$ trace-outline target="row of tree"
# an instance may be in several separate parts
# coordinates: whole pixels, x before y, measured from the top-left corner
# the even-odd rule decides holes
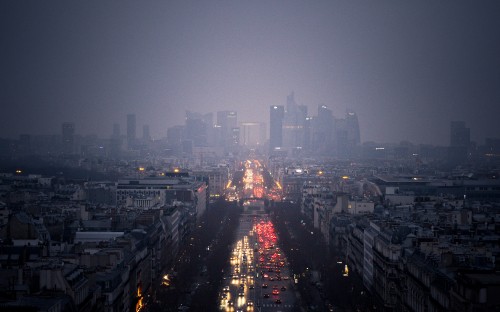
[[[297,204],[282,203],[276,206],[272,211],[273,220],[283,249],[289,261],[292,272],[299,276],[297,287],[300,293],[303,305],[309,309],[326,310],[335,306],[335,310],[359,310],[368,311],[372,306],[372,301],[362,284],[361,277],[352,272],[348,276],[344,276],[345,262],[337,263],[342,259],[342,255],[334,249],[329,248],[320,232],[310,226],[310,222],[305,221]]]
[[[159,312],[178,311],[179,307],[186,306],[192,311],[218,311],[218,291],[221,285],[224,270],[227,265],[230,254],[230,247],[233,243],[237,228],[240,210],[235,204],[220,201],[211,205],[201,218],[192,234],[182,245],[174,268],[175,277],[168,288],[158,290],[158,301],[150,307],[152,312]]]

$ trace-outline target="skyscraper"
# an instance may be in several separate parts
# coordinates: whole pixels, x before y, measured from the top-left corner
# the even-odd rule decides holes
[[[62,141],[63,153],[66,154],[73,154],[74,152],[74,140],[75,128],[75,124],[71,122],[66,122],[62,124]]]
[[[233,136],[232,129],[237,127],[237,112],[233,111],[217,111],[217,124],[220,128],[220,135],[218,138],[220,142],[216,142],[216,145],[226,148],[233,145],[233,141],[232,136]]]
[[[470,143],[470,128],[467,128],[465,122],[463,121],[452,121],[450,124],[450,146],[455,147],[469,147]]]
[[[462,163],[467,161],[469,152],[470,144],[470,128],[466,127],[465,121],[452,121],[450,124],[450,141],[449,152],[448,156],[450,164],[454,165]]]
[[[151,140],[150,132],[150,128],[149,125],[143,125],[143,141],[145,141],[146,142]]]
[[[335,156],[345,159],[349,159],[353,158],[356,154],[356,149],[360,143],[360,133],[358,119],[356,114],[351,111],[347,111],[344,119],[335,119],[335,133],[336,149]]]
[[[345,119],[346,119],[346,129],[347,131],[349,144],[353,146],[359,145],[361,143],[360,138],[360,132],[358,118],[355,112],[351,111],[347,111]]]
[[[182,153],[183,145],[184,138],[185,126],[181,125],[175,125],[177,126],[169,127],[167,130],[167,142],[169,149],[171,149],[173,153],[180,155]]]
[[[185,138],[191,141],[194,147],[204,147],[208,146],[209,140],[212,136],[211,136],[213,128],[213,113],[202,114],[196,112],[186,111],[185,137]]]
[[[128,147],[129,149],[134,147],[136,139],[136,118],[135,114],[128,114],[127,117],[127,141]]]
[[[117,159],[120,157],[121,153],[122,139],[121,137],[120,124],[116,123],[114,124],[113,125],[113,132],[110,141],[110,157]]]
[[[305,143],[305,126],[307,115],[307,106],[303,105],[298,105],[295,100],[293,91],[287,98],[286,109],[284,115],[282,130],[283,139],[282,146],[289,150],[297,148],[302,148]]]
[[[232,153],[237,152],[240,142],[240,128],[238,127],[234,127],[232,128],[231,129],[231,144],[229,147]]]
[[[274,105],[270,107],[270,145],[269,147],[271,152],[277,148],[281,148],[283,143],[283,131],[282,131],[284,115],[284,106],[280,105]]]
[[[318,107],[318,113],[316,117],[312,120],[312,149],[317,152],[321,154],[331,154],[333,151],[334,118],[331,110],[327,106],[320,104]]]

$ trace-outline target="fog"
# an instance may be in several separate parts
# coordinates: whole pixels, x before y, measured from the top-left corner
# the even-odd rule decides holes
[[[137,114],[137,125],[150,124],[152,137],[163,138],[168,127],[184,123],[185,109],[204,113],[225,110],[237,110],[239,121],[269,121],[269,105],[285,105],[287,95],[294,91],[297,103],[308,106],[309,115],[316,116],[318,104],[325,104],[340,118],[348,108],[358,114],[362,141],[393,142],[408,140],[416,143],[449,144],[449,121],[464,120],[471,129],[471,139],[481,142],[487,137],[498,137],[500,105],[500,4],[496,1],[449,1],[3,1],[0,5],[1,48],[0,52],[1,92],[0,137],[16,137],[20,134],[60,134],[62,121],[74,122],[78,134],[94,133],[106,138],[111,134],[113,123],[121,123],[124,132],[127,113]]]

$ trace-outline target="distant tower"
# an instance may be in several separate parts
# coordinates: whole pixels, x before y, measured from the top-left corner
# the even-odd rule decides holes
[[[360,136],[360,132],[358,118],[355,112],[351,111],[347,111],[346,116],[346,129],[347,131],[349,144],[353,146],[359,145],[361,143]]]
[[[448,157],[451,164],[455,165],[467,161],[470,145],[470,128],[466,127],[465,121],[452,121],[450,124],[450,144]]]
[[[347,111],[344,119],[335,119],[335,131],[336,149],[335,156],[345,159],[352,159],[356,154],[356,150],[360,143],[360,133],[358,119],[355,113],[351,111]]]
[[[121,153],[122,141],[120,128],[120,124],[114,122],[113,127],[113,132],[110,141],[110,157],[117,159],[120,157]]]
[[[216,145],[221,146],[225,148],[228,148],[233,145],[233,136],[232,129],[237,127],[237,111],[217,111],[217,119],[216,123],[219,128],[220,126],[220,134],[218,137],[218,142],[216,142]]]
[[[114,123],[113,126],[113,130],[112,137],[115,138],[119,138],[121,134],[120,128],[120,124],[116,123]]]
[[[312,145],[312,149],[317,152],[321,154],[330,154],[333,152],[334,122],[334,118],[331,110],[327,106],[320,104],[318,107],[318,112],[317,116],[312,121],[311,129]]]
[[[127,117],[127,140],[128,148],[130,148],[134,146],[136,139],[136,118],[135,114],[128,114]]]
[[[71,122],[66,122],[62,124],[62,141],[63,153],[66,154],[73,154],[74,152],[74,140],[75,128],[75,124]]]
[[[468,147],[470,144],[470,128],[467,128],[465,122],[463,121],[452,121],[450,125],[450,146],[453,147]]]
[[[149,141],[151,140],[150,133],[150,129],[149,125],[143,125],[143,141]]]
[[[283,142],[283,133],[282,126],[283,128],[284,110],[284,106],[280,105],[270,106],[270,149],[271,153],[275,148],[282,146]]]
[[[172,151],[172,152],[180,155],[182,153],[184,136],[185,128],[185,126],[181,125],[175,125],[177,126],[169,127],[167,130],[167,142],[168,146]]]
[[[240,143],[240,128],[238,127],[234,127],[232,128],[231,129],[231,144],[229,147],[232,152],[236,152]]]
[[[286,107],[284,115],[282,130],[283,141],[282,142],[282,146],[288,149],[303,148],[305,143],[305,125],[307,117],[307,106],[303,105],[298,105],[295,100],[293,91],[291,94],[287,96]]]
[[[212,136],[211,134],[213,127],[213,113],[202,114],[197,112],[186,111],[185,130],[185,139],[191,141],[194,147],[204,147],[208,146],[209,140]]]

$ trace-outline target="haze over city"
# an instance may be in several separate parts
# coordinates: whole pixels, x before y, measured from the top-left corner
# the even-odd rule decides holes
[[[225,110],[238,111],[238,121],[259,121],[269,123],[269,105],[285,105],[287,96],[294,90],[297,103],[308,106],[309,115],[316,115],[318,104],[325,104],[340,118],[348,109],[357,112],[362,141],[393,142],[408,140],[416,143],[449,144],[449,121],[464,120],[471,129],[471,139],[480,142],[500,134],[500,125],[497,121],[500,110],[500,4],[496,1],[416,1],[410,2],[374,1],[172,1],[122,2],[102,1],[5,1],[0,4],[1,46],[0,56],[2,113],[0,117],[0,136],[14,138],[22,134],[60,134],[61,122],[74,122],[77,133],[110,136],[113,123],[121,123],[124,130],[127,113],[136,114],[138,124],[150,124],[153,138],[165,137],[167,128],[183,122],[186,109],[203,113]]]
[[[221,0],[117,1],[20,0],[0,2],[0,311],[75,312],[289,312],[500,311],[500,0],[425,0],[421,1],[323,0]]]

